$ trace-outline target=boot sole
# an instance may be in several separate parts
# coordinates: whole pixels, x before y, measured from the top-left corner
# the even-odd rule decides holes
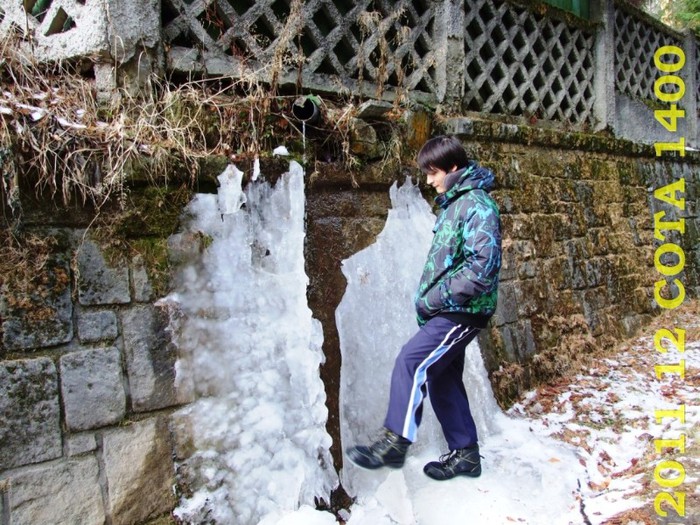
[[[475,478],[480,477],[481,473],[482,473],[480,468],[478,471],[462,472],[457,473],[452,476],[448,477],[435,477],[429,474],[424,470],[424,474],[430,478],[437,481],[444,481],[448,480],[453,479],[460,476]]]

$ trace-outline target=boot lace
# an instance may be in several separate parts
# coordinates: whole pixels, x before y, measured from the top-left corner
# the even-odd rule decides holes
[[[465,460],[469,463],[476,463],[473,459],[470,453],[466,452],[466,454],[463,449],[458,449],[449,452],[440,456],[438,462],[444,467],[453,467],[462,460]],[[482,458],[484,457],[477,453],[477,458]]]
[[[443,467],[450,466],[454,463],[456,463],[458,451],[454,450],[440,456],[438,461]]]
[[[375,438],[369,448],[374,452],[378,452],[382,453],[392,448],[398,449],[399,442],[401,437],[395,434],[391,431],[387,429],[383,429],[378,431]]]

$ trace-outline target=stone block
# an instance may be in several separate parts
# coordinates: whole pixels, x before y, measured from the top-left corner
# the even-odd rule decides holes
[[[95,86],[98,102],[105,103],[116,101],[117,97],[116,93],[117,85],[117,72],[115,67],[111,64],[95,64],[93,69],[95,77]]]
[[[497,308],[494,314],[494,320],[493,322],[495,326],[500,326],[506,323],[514,323],[517,319],[517,304],[515,290],[515,285],[512,283],[504,283],[499,285]]]
[[[590,225],[588,224],[584,208],[578,204],[572,204],[567,206],[565,212],[568,217],[571,238],[580,237],[586,235]]]
[[[515,296],[515,302],[517,315],[521,317],[528,317],[533,315],[541,310],[541,306],[546,295],[545,291],[538,279],[528,279],[527,280],[519,281],[514,288]]]
[[[446,134],[470,136],[474,133],[474,126],[473,119],[466,117],[454,117],[445,121],[444,125]]]
[[[110,310],[103,310],[101,311],[85,311],[80,313],[77,320],[78,336],[82,343],[92,343],[107,340],[114,340],[118,335],[117,317],[115,312]]]
[[[405,140],[408,147],[417,151],[422,147],[425,142],[431,138],[432,130],[432,123],[433,115],[430,113],[421,109],[414,109],[405,112],[402,118],[406,125],[406,135]]]
[[[199,72],[203,70],[200,53],[198,49],[179,46],[173,46],[168,50],[167,57],[169,69],[180,71],[195,71]]]
[[[502,261],[499,277],[500,282],[511,280],[517,277],[517,268],[518,262],[517,257],[513,243],[509,238],[503,242]]]
[[[379,100],[368,100],[361,104],[360,105],[357,110],[356,117],[360,119],[373,119],[382,118],[394,108],[394,104]]]
[[[177,352],[166,331],[168,321],[166,313],[151,306],[138,306],[125,311],[122,317],[122,321],[125,355],[133,410],[139,412],[159,409],[179,404],[175,386],[175,363],[177,359]]]
[[[114,430],[104,432],[102,444],[104,465],[104,471],[109,489],[108,501],[111,512],[113,525],[129,525],[143,522],[171,510],[176,503],[172,488],[175,482],[172,452],[167,425],[164,418],[151,418]]]
[[[587,287],[596,287],[606,283],[609,272],[608,262],[605,258],[600,257],[587,260],[584,265],[586,278]]]
[[[64,255],[53,255],[48,259],[40,279],[21,290],[13,289],[11,284],[4,289],[0,299],[0,318],[2,322],[2,340],[4,349],[8,351],[19,350],[27,350],[45,346],[52,346],[65,343],[71,340],[73,336],[71,291],[69,262]]]
[[[0,479],[0,519],[4,525],[10,520],[7,518],[9,515],[9,506],[7,502],[9,501],[9,481],[5,479]]]
[[[154,292],[149,279],[144,261],[141,256],[136,256],[132,262],[132,279],[134,290],[134,300],[138,302],[152,302],[154,297]]]
[[[516,341],[518,353],[521,359],[521,361],[535,353],[537,349],[534,336],[532,329],[531,322],[527,320],[521,320],[517,325],[517,330],[514,331],[514,337]]]
[[[516,213],[515,200],[504,190],[495,190],[492,192],[492,196],[495,200],[498,206],[501,213],[501,218],[503,219],[509,215],[506,214],[512,214]],[[503,228],[505,233],[509,232],[511,230]]]
[[[65,436],[64,441],[64,447],[65,455],[70,456],[75,456],[91,452],[97,449],[97,443],[94,433],[86,432],[82,433]]]
[[[495,170],[496,183],[498,191],[510,191],[514,201],[513,209],[508,209],[507,212],[520,212],[522,203],[522,192],[525,185],[523,181],[524,177],[521,172],[518,159],[513,159],[510,166],[505,165],[499,170]]]
[[[579,299],[579,295],[570,289],[564,289],[562,290],[550,291],[548,299],[544,307],[544,310],[548,315],[566,317],[584,313],[583,312],[583,307]]]
[[[108,264],[99,246],[90,240],[86,240],[80,247],[78,254],[78,266],[79,270],[78,291],[79,303],[85,305],[124,304],[130,302],[129,281],[128,268],[124,261],[114,265]]]
[[[189,232],[175,233],[167,238],[168,257],[171,264],[176,265],[183,265],[194,262],[201,254],[204,250],[206,246],[206,238],[201,232]]]
[[[7,479],[9,483],[9,521],[13,524],[50,524],[55,525],[100,524],[105,523],[105,516],[99,480],[99,470],[96,458],[93,455],[19,469],[11,473]]]
[[[350,151],[354,154],[366,159],[375,159],[379,158],[384,154],[385,146],[378,138],[376,131],[371,125],[364,121],[359,119],[352,119],[352,123],[350,135]]]
[[[565,257],[557,257],[542,260],[542,274],[545,278],[550,288],[557,290],[562,290],[571,286],[571,281],[570,268]]]
[[[53,362],[46,358],[0,362],[0,445],[0,471],[56,458],[61,455],[60,412],[58,390],[58,376]]]
[[[600,256],[608,255],[611,251],[609,239],[609,229],[605,228],[592,228],[588,233],[588,238],[590,241],[593,255]]]
[[[583,313],[592,335],[596,337],[603,334],[603,325],[602,318],[604,309],[607,303],[607,292],[599,288],[581,291],[579,294],[583,308]]]
[[[533,260],[523,261],[518,267],[518,278],[523,280],[535,277],[538,269],[540,265],[537,261]]]
[[[537,245],[531,241],[519,241],[515,240],[517,241],[513,241],[513,247],[518,260],[523,261],[532,259],[538,255]]]
[[[678,140],[678,136],[687,136],[687,124],[686,119],[678,119],[678,133],[671,133],[659,125],[648,125],[655,122],[653,112],[649,107],[639,100],[635,100],[617,91],[614,95],[615,99],[615,119],[613,125],[615,135],[635,142],[649,144],[656,142],[674,142]]]
[[[537,215],[534,219],[534,232],[533,237],[537,245],[537,252],[539,257],[548,257],[561,255],[562,249],[560,241],[567,238],[569,234],[568,227],[568,221],[563,214],[553,214],[549,215]]]
[[[514,325],[505,325],[500,328],[500,337],[498,342],[507,361],[516,362],[520,353],[517,348],[518,347],[517,340],[517,331]]]
[[[338,191],[325,191],[315,192],[307,196],[307,214],[313,222],[325,218],[376,218],[386,222],[388,211],[391,206],[388,193],[366,193],[354,191]],[[309,228],[314,225],[310,223]]]
[[[126,396],[124,392],[119,350],[113,347],[72,352],[60,358],[61,388],[65,413],[66,424],[71,431],[90,429],[117,423],[124,417],[126,409]]]
[[[586,289],[586,283],[585,262],[581,260],[570,257],[568,261],[567,273],[571,276],[571,283],[573,288],[577,290]]]
[[[503,233],[511,238],[519,241],[528,240],[532,240],[534,236],[534,230],[533,217],[529,215],[520,213],[516,214],[502,216]]]
[[[161,29],[159,11],[160,3],[155,0],[108,0],[107,17],[110,35],[114,40],[111,51],[115,59],[123,63],[138,55],[139,52],[149,48],[155,48],[158,44],[161,37],[160,33]]]

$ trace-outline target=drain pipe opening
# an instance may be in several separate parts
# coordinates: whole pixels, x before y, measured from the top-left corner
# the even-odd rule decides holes
[[[292,113],[294,117],[303,122],[310,124],[316,123],[320,118],[320,111],[319,107],[320,99],[312,95],[299,97],[292,106]]]

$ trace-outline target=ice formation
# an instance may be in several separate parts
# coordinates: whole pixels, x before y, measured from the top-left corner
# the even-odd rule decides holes
[[[554,440],[533,436],[526,421],[507,417],[499,408],[494,398],[477,342],[468,346],[464,378],[479,433],[484,472],[479,479],[460,478],[446,482],[433,482],[422,473],[422,466],[448,450],[427,399],[417,442],[411,448],[406,465],[400,470],[364,471],[347,462],[341,477],[344,488],[358,499],[347,525],[369,525],[398,524],[441,525],[448,523],[499,523],[520,522],[532,525],[565,525],[583,523],[576,492],[585,472],[572,450]],[[392,206],[385,227],[374,244],[343,262],[343,272],[349,284],[336,314],[342,353],[341,388],[341,435],[343,448],[359,442],[366,443],[381,426],[385,415],[391,369],[398,350],[417,328],[414,314],[413,297],[431,239],[435,217],[416,187],[408,181],[399,188],[395,185],[391,189]]]
[[[177,366],[182,389],[195,391],[198,400],[174,414],[172,425],[181,458],[179,473],[190,489],[175,512],[186,523],[285,525],[333,525],[334,515],[314,510],[314,497],[326,498],[338,481],[328,451],[332,440],[324,430],[327,417],[324,389],[317,371],[322,360],[320,327],[307,306],[303,253],[304,227],[303,171],[295,162],[274,188],[260,180],[241,190],[241,174],[231,167],[220,178],[220,195],[198,195],[188,207],[190,235],[211,241],[199,257],[180,271],[178,290],[168,299],[178,303],[180,312],[174,332],[183,357]],[[579,486],[587,484],[586,472],[571,447],[532,431],[530,421],[507,416],[496,405],[476,341],[467,348],[465,382],[479,431],[484,471],[480,478],[436,482],[423,475],[422,466],[446,451],[444,440],[427,401],[418,438],[402,470],[363,471],[348,464],[341,474],[344,487],[357,501],[343,516],[348,525],[443,525],[447,523],[526,523],[530,525],[583,525]],[[435,216],[415,185],[408,181],[390,188],[392,206],[384,229],[373,245],[345,260],[342,268],[349,284],[336,314],[343,357],[341,384],[341,434],[343,447],[370,439],[383,422],[391,368],[395,354],[416,329],[412,299],[432,235]]]
[[[202,254],[179,271],[176,292],[167,299],[177,303],[180,313],[173,329],[182,358],[178,363],[179,384],[190,384],[197,400],[173,415],[172,426],[180,454],[188,457],[179,465],[180,480],[192,490],[182,498],[175,514],[185,522],[230,524],[291,523],[288,513],[308,513],[316,497],[327,500],[337,481],[329,451],[331,439],[324,429],[327,418],[324,388],[319,376],[322,334],[319,321],[313,319],[306,298],[307,277],[304,271],[304,207],[303,168],[294,162],[273,188],[265,181],[251,182],[244,192],[241,187],[242,173],[230,165],[220,177],[219,195],[198,194],[185,210],[190,218],[185,234],[207,239]],[[332,515],[317,512],[319,520]]]

